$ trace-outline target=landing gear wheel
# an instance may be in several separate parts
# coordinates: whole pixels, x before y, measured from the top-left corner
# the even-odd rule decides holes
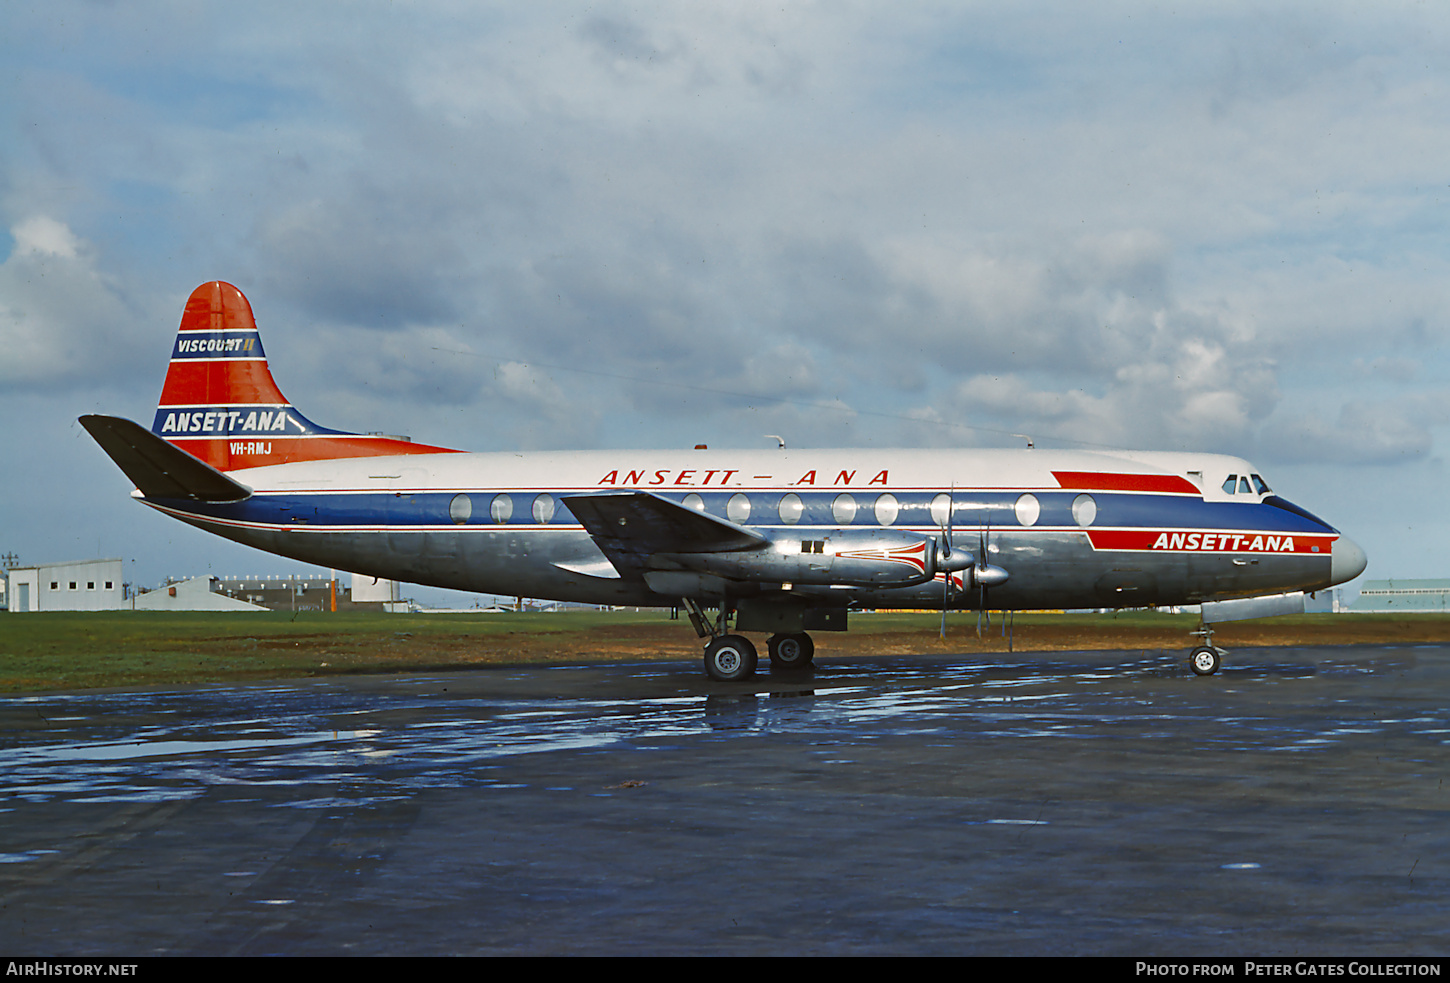
[[[773,634],[768,640],[768,652],[773,669],[788,670],[804,669],[812,664],[814,645],[813,641],[807,633]]]
[[[1213,675],[1219,670],[1221,661],[1220,654],[1215,648],[1208,646],[1201,646],[1192,650],[1190,654],[1190,666],[1195,673],[1201,676]]]
[[[718,681],[734,681],[747,678],[754,674],[758,661],[758,655],[754,646],[748,639],[738,635],[725,635],[713,639],[707,644],[704,654],[704,669],[711,678]]]

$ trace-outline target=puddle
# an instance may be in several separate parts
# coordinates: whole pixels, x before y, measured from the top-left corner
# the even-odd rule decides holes
[[[1312,754],[1350,742],[1407,735],[1427,747],[1442,747],[1450,730],[1450,708],[1420,705],[1394,719],[1381,719],[1352,700],[1325,700],[1322,679],[1388,670],[1385,662],[1344,660],[1306,665],[1262,658],[1248,651],[1236,653],[1235,678],[1195,679],[1173,656],[1157,653],[1111,666],[1075,664],[1071,652],[1059,659],[919,664],[897,659],[825,667],[790,691],[722,695],[682,694],[630,700],[548,696],[527,699],[488,697],[469,679],[401,677],[360,687],[328,683],[9,698],[4,704],[45,708],[62,727],[1,733],[0,792],[33,800],[58,797],[76,801],[150,801],[191,796],[224,785],[295,786],[301,802],[332,801],[343,782],[357,792],[345,801],[379,801],[398,789],[446,786],[502,787],[492,770],[511,756],[556,752],[627,753],[666,749],[688,741],[794,740],[833,748],[831,763],[851,762],[851,749],[894,737],[918,739],[926,734],[943,747],[998,741],[1119,741],[1170,736],[1216,751]],[[601,690],[678,674],[679,666],[570,667],[572,673],[598,672]],[[496,677],[509,682],[542,680],[552,669]],[[333,790],[303,790],[327,783]]]

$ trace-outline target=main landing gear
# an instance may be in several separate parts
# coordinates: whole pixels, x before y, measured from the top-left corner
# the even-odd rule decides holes
[[[1213,645],[1211,641],[1213,630],[1205,623],[1191,634],[1202,637],[1204,644],[1192,649],[1189,655],[1189,664],[1195,675],[1206,676],[1215,674],[1220,670],[1222,656],[1227,653],[1223,650]]]
[[[754,674],[758,661],[758,653],[753,643],[743,636],[731,634],[715,636],[706,646],[704,653],[704,669],[710,677],[718,681],[734,681],[747,678]]]
[[[729,608],[722,608],[719,617],[712,621],[696,601],[686,598],[682,604],[700,637],[709,639],[704,649],[703,662],[706,673],[715,681],[737,681],[752,676],[758,668],[759,656],[756,647],[747,637],[728,632]],[[814,644],[809,634],[802,632],[772,634],[766,643],[772,671],[804,670],[812,665]]]
[[[703,660],[706,673],[713,679],[719,681],[734,681],[751,677],[757,668],[759,657],[755,645],[746,637],[736,634],[725,634],[712,637],[705,647]],[[806,632],[771,635],[767,643],[772,671],[804,670],[812,665],[814,642]]]
[[[814,644],[809,634],[802,632],[771,635],[767,642],[770,661],[773,669],[791,670],[808,668],[812,663]]]

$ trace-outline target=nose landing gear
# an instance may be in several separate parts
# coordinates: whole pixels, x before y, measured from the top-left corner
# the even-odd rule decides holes
[[[1213,630],[1207,623],[1203,623],[1193,634],[1202,638],[1205,643],[1192,649],[1189,655],[1189,664],[1195,675],[1206,676],[1215,674],[1220,670],[1222,657],[1227,651],[1212,645]]]

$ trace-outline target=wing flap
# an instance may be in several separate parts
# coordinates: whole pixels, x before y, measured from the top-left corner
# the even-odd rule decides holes
[[[147,498],[189,499],[206,502],[235,502],[251,497],[252,490],[133,422],[123,418],[99,415],[88,415],[78,418],[81,424],[126,475]]]

